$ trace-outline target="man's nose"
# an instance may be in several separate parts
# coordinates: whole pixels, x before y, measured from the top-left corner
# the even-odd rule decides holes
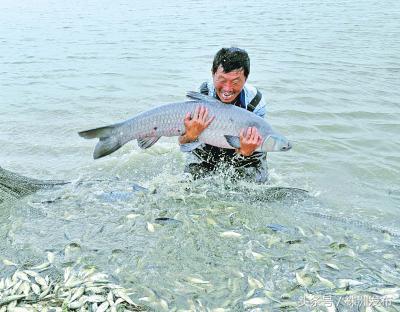
[[[223,88],[222,86],[223,91],[227,91],[228,92],[233,90],[232,85],[233,84],[229,82],[225,82],[227,83],[224,83]]]

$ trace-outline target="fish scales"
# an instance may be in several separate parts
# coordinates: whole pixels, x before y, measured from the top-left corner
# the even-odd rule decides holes
[[[207,108],[210,116],[218,116],[200,136],[199,140],[206,143],[213,143],[217,146],[227,148],[233,148],[225,140],[224,135],[238,135],[241,129],[246,127],[253,126],[263,129],[264,120],[252,113],[232,105],[222,105],[218,103],[199,101],[186,101],[188,102],[175,103],[164,105],[147,112],[147,114],[139,115],[131,119],[126,122],[126,129],[122,130],[123,134],[122,136],[124,144],[137,137],[162,136],[176,136],[181,135],[184,131],[184,119],[187,112],[194,112],[196,108],[201,105]],[[268,130],[273,131],[269,128]]]
[[[141,113],[126,121],[112,125],[80,132],[79,135],[88,139],[99,138],[99,142],[96,146],[94,153],[94,159],[99,158],[112,153],[131,140],[151,139],[144,144],[138,143],[143,148],[147,148],[154,144],[160,137],[164,136],[169,137],[182,135],[185,131],[184,120],[187,113],[189,112],[193,115],[197,107],[202,106],[208,108],[208,115],[217,117],[201,134],[198,138],[199,142],[208,144],[223,148],[233,149],[238,147],[238,141],[241,129],[252,127],[256,127],[264,140],[258,150],[267,152],[276,151],[284,151],[289,150],[291,146],[287,139],[275,132],[266,120],[245,109],[231,105],[225,104],[211,97],[199,94],[191,91],[188,96],[195,99],[189,101],[165,104]],[[228,137],[232,137],[235,141],[230,141]]]

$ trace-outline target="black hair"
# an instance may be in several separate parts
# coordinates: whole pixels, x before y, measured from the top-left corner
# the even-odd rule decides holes
[[[215,74],[219,66],[223,66],[222,67],[225,73],[228,73],[232,71],[237,70],[243,69],[245,78],[246,76],[246,80],[250,72],[250,60],[248,54],[245,50],[235,47],[230,48],[223,48],[218,51],[214,57],[212,68],[212,73]]]

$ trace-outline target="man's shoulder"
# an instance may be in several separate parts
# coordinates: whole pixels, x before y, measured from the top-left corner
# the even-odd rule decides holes
[[[244,91],[247,104],[249,103],[256,97],[257,93],[260,93],[260,95],[262,95],[261,92],[254,86],[246,82],[243,88],[243,92]]]
[[[264,117],[266,113],[266,103],[263,94],[254,86],[248,83],[246,83],[243,89],[245,93],[246,108],[252,111],[257,115],[261,117]]]

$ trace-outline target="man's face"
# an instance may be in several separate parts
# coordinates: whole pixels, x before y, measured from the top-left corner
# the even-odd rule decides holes
[[[243,69],[235,70],[228,73],[225,73],[222,66],[220,65],[217,70],[213,76],[213,81],[216,92],[220,100],[225,103],[229,103],[235,100],[240,93],[246,81],[246,77],[245,77]]]

